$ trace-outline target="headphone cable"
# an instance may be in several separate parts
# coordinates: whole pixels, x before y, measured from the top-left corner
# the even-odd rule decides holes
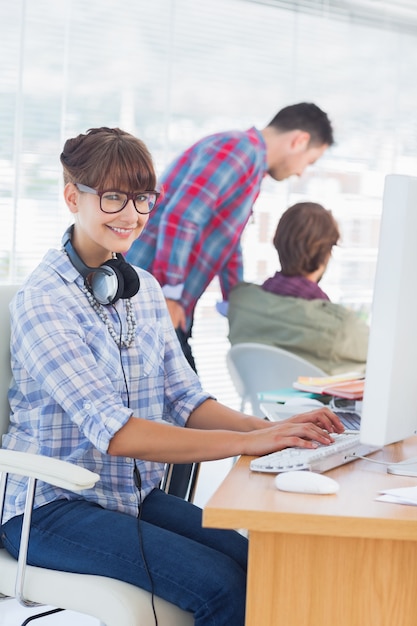
[[[154,582],[148,565],[144,549],[143,537],[141,530],[142,498],[142,491],[141,489],[142,483],[140,471],[134,458],[134,481],[139,493],[139,502],[138,506],[137,527],[139,542],[139,546],[142,559],[148,578],[150,584],[151,604],[154,617],[155,626],[158,626],[158,620],[155,605]],[[124,380],[127,399],[127,407],[130,408],[130,397],[126,374],[123,363],[121,343],[122,335],[122,322],[119,313],[113,303],[112,307],[115,312],[119,322],[120,333],[119,347],[119,357]]]

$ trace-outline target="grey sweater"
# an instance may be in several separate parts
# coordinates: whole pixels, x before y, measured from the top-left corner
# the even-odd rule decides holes
[[[341,305],[324,300],[308,300],[287,296],[280,296],[263,290],[260,286],[249,283],[238,283],[230,293],[228,310],[229,328],[229,339],[232,344],[247,342],[256,342],[280,347],[296,354],[317,366],[330,375],[351,371],[365,372],[369,333],[368,325],[352,311]]]

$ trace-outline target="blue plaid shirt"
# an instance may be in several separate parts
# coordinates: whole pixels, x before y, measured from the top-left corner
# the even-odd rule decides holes
[[[141,288],[132,299],[137,325],[135,342],[131,347],[119,349],[81,289],[84,281],[64,253],[51,249],[11,303],[12,334],[11,339],[12,370],[14,377],[9,395],[12,412],[10,429],[3,439],[3,447],[58,458],[92,470],[101,476],[94,488],[75,494],[38,482],[35,501],[36,507],[57,499],[87,499],[109,509],[137,515],[139,496],[133,480],[134,459],[107,455],[110,440],[132,415],[150,420],[164,420],[182,428],[192,411],[210,396],[202,391],[198,378],[185,360],[171,323],[160,287],[152,276],[139,268]],[[8,484],[4,520],[23,512],[25,478],[11,476]],[[163,474],[163,464],[137,460],[137,465],[141,475],[143,498],[158,484]],[[112,306],[105,306],[106,312],[118,334],[119,320]],[[115,304],[126,334],[126,314],[123,299]]]
[[[189,326],[198,300],[214,277],[219,277],[223,297],[226,301],[231,288],[243,279],[243,266],[240,239],[260,190],[262,181],[267,171],[266,150],[265,142],[259,130],[252,128],[246,131],[231,131],[214,134],[200,140],[178,157],[163,174],[160,181],[163,189],[163,195],[139,239],[135,241],[127,255],[129,261],[150,271],[164,288],[170,286],[164,292],[166,296],[178,300],[184,308]]]

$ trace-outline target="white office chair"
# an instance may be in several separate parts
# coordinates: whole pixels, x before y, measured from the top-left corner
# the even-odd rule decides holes
[[[265,416],[261,409],[257,394],[258,392],[291,387],[298,376],[325,376],[324,372],[316,366],[302,358],[281,348],[258,343],[240,343],[232,346],[226,355],[228,370],[237,392],[241,398],[241,411],[245,411],[247,403],[250,403],[252,414],[261,417]]]
[[[4,548],[0,548],[0,597],[13,597],[26,606],[43,605],[76,611],[97,618],[103,626],[153,626],[155,622],[149,593],[130,584],[106,577],[63,572],[26,565],[26,548],[34,490],[37,479],[75,491],[94,485],[100,476],[83,468],[52,458],[0,449],[0,515],[2,510],[2,502],[7,473],[15,473],[29,477],[27,504],[18,561],[11,557]],[[7,392],[11,376],[9,344],[10,340],[9,303],[18,287],[4,284],[0,289],[0,437],[7,429],[9,418],[9,407],[7,399]],[[195,623],[192,615],[155,596],[155,606],[159,626],[191,626]]]

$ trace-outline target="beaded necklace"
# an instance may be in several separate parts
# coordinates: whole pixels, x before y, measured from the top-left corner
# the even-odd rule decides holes
[[[129,348],[133,343],[135,339],[137,322],[134,313],[132,304],[130,299],[124,300],[126,313],[127,327],[127,333],[121,336],[117,333],[103,306],[96,300],[93,294],[89,291],[87,287],[83,286],[81,289],[88,299],[90,305],[104,323],[111,337],[119,348]]]
[[[129,348],[133,343],[135,339],[137,322],[133,310],[132,304],[130,299],[124,300],[126,313],[127,327],[127,332],[124,336],[117,333],[104,308],[96,299],[91,291],[84,285],[81,288],[82,292],[86,295],[90,305],[104,323],[107,328],[110,335],[119,348]],[[121,320],[116,307],[115,310],[121,325]],[[112,259],[117,258],[115,253],[112,253]],[[69,256],[65,249],[62,250]]]

